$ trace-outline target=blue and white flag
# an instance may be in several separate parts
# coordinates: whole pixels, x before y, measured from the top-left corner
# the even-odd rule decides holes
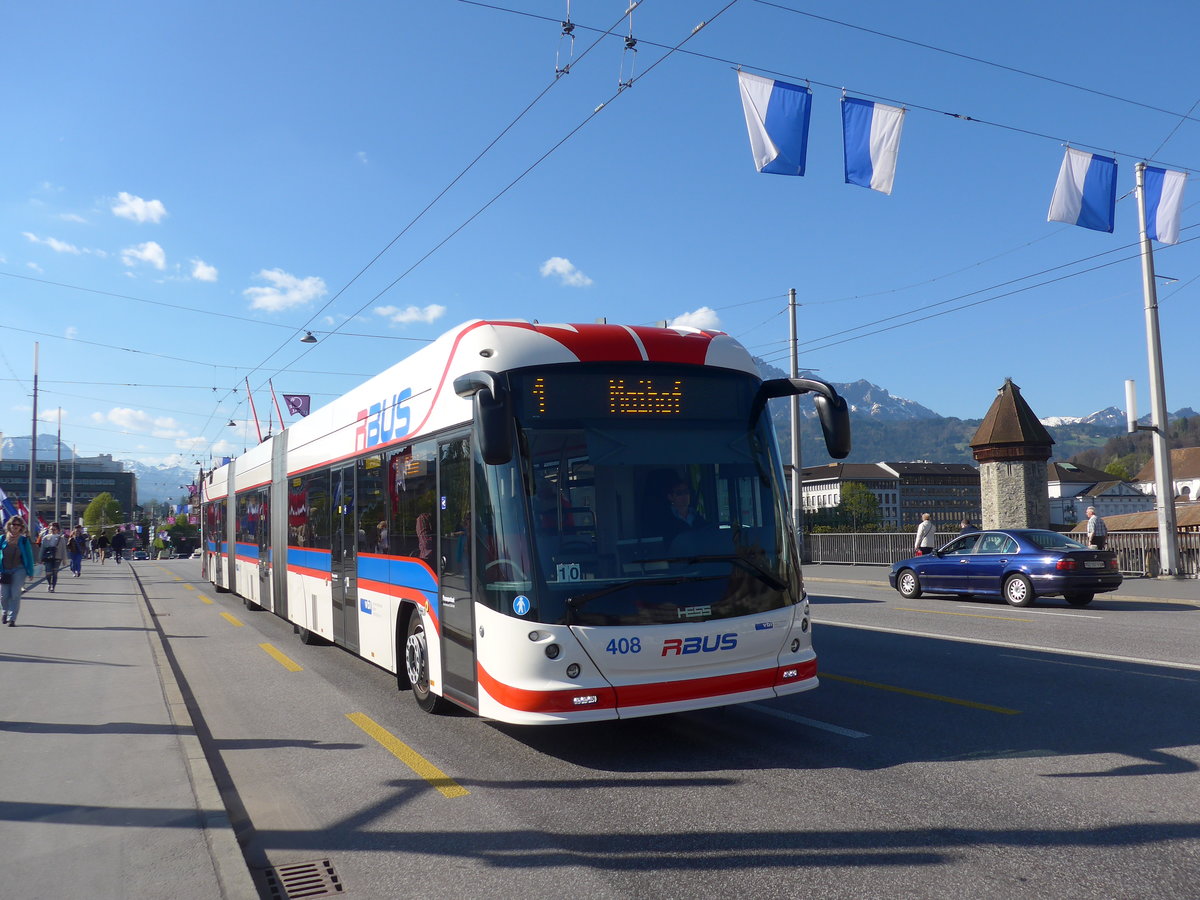
[[[1146,227],[1148,238],[1168,244],[1178,243],[1182,205],[1182,199],[1187,173],[1146,166],[1144,172]]]
[[[811,91],[807,88],[739,71],[738,76],[740,92],[756,169],[761,173],[801,176],[805,174],[806,157],[811,107]]]
[[[842,110],[846,183],[860,185],[889,195],[892,191],[905,110],[899,107],[854,98],[842,97]]]
[[[1,488],[0,491],[0,524],[5,523],[11,517],[18,514],[18,510],[16,506],[13,502]]]
[[[1114,231],[1117,167],[1115,159],[1067,147],[1050,206],[1047,220],[1077,225],[1091,229],[1110,233]]]

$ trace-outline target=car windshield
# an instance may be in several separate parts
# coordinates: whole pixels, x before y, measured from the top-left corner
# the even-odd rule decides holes
[[[521,416],[520,462],[482,468],[490,496],[476,506],[493,512],[480,575],[489,605],[507,612],[518,594],[530,595],[538,621],[596,625],[670,623],[742,616],[791,604],[800,596],[797,567],[790,557],[775,444],[764,414],[752,430],[746,413],[757,382],[747,376],[727,372],[716,377],[713,402],[734,386],[733,396],[747,398],[723,415],[708,414],[702,422],[683,416],[644,420],[600,415],[583,417]],[[708,390],[711,386],[692,380],[689,390]]]
[[[1063,534],[1047,531],[1030,531],[1024,533],[1025,539],[1045,550],[1068,550],[1087,549],[1083,544]]]

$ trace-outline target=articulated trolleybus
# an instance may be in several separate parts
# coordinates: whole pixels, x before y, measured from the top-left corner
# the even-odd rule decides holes
[[[845,458],[850,442],[845,401],[817,379],[760,379],[748,351],[726,334],[685,327],[631,327],[608,324],[549,325],[515,321],[473,321],[457,327],[423,349],[203,478],[204,567],[214,586],[287,619],[306,642],[331,641],[390,671],[428,712],[449,701],[490,719],[525,724],[578,722],[659,714],[764,699],[817,686],[810,620],[768,399],[812,391],[831,456]]]

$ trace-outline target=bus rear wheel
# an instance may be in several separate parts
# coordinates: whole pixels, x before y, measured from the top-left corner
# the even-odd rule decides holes
[[[419,708],[426,712],[435,713],[443,706],[443,699],[432,692],[429,683],[428,643],[423,623],[419,612],[414,612],[409,621],[405,646],[405,667],[414,698]]]

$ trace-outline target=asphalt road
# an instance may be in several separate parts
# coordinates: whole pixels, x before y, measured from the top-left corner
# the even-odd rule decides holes
[[[1053,601],[1020,611],[995,602],[902,598],[884,586],[810,581],[822,683],[817,690],[777,701],[616,723],[531,729],[485,722],[465,714],[422,714],[389,674],[332,646],[303,646],[287,623],[200,582],[198,561],[135,563],[154,616],[162,629],[256,876],[270,867],[327,862],[349,896],[506,897],[1012,897],[1196,897],[1200,872],[1200,607],[1099,599],[1081,611]]]

